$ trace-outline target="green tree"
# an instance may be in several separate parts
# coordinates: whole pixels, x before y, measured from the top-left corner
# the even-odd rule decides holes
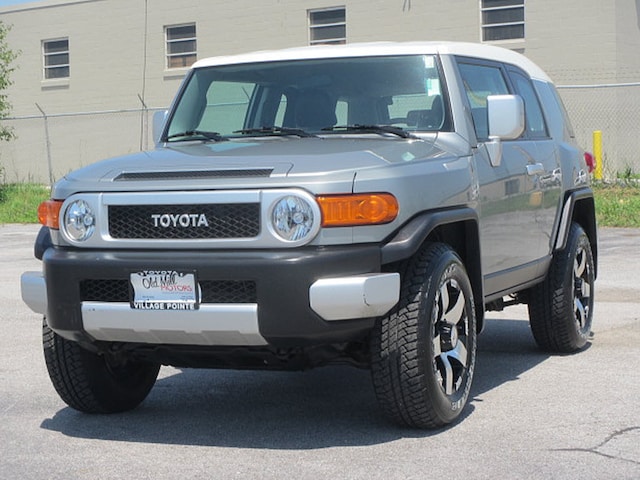
[[[9,75],[16,69],[12,65],[13,61],[17,58],[17,53],[11,50],[7,42],[7,35],[11,28],[0,21],[0,120],[9,116],[11,111],[11,107],[6,90],[12,83]],[[0,141],[8,141],[14,137],[12,129],[0,124]]]

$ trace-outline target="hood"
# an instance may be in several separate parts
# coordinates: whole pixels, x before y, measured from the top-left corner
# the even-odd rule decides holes
[[[117,157],[95,163],[70,173],[54,186],[54,195],[59,199],[80,191],[167,190],[190,188],[215,188],[219,185],[229,188],[273,187],[329,179],[334,182],[351,184],[356,172],[395,163],[403,163],[439,157],[447,153],[431,139],[403,139],[387,137],[370,138],[363,136],[354,137],[332,136],[314,138],[266,137],[255,139],[237,139],[221,142],[186,142],[160,147],[152,151]]]

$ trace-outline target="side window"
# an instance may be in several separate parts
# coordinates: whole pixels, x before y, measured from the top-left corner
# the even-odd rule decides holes
[[[553,84],[534,80],[534,87],[545,107],[545,111],[547,114],[547,126],[551,135],[562,135],[566,138],[575,138],[575,134],[569,117],[565,107],[556,89]]]
[[[511,70],[510,75],[513,82],[518,93],[522,96],[525,106],[526,129],[529,138],[537,139],[542,138],[547,138],[548,136],[543,113],[540,103],[529,78],[520,72]]]
[[[212,82],[206,94],[206,103],[201,120],[196,129],[217,132],[224,135],[230,134],[234,131],[244,128],[244,124],[252,93],[255,85],[250,83],[226,82]]]
[[[349,125],[348,116],[348,112],[349,106],[347,102],[339,99],[336,104],[336,125]]]
[[[399,123],[407,125],[408,130],[423,131],[436,131],[442,129],[445,120],[444,103],[438,84],[438,89],[428,89],[425,93],[415,94],[405,94],[395,95],[391,97],[391,103],[388,107],[388,112],[389,122],[393,124]]]
[[[482,64],[464,63],[458,63],[459,70],[470,106],[475,128],[476,134],[479,140],[484,140],[488,139],[488,130],[487,97],[490,95],[497,95],[508,94],[509,92],[501,67]]]
[[[288,101],[286,95],[281,95],[278,103],[278,107],[275,115],[274,126],[283,126],[285,121],[285,113],[286,115]]]

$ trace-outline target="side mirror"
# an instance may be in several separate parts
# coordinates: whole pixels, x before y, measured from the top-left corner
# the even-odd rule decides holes
[[[512,140],[521,136],[525,128],[525,117],[524,104],[522,98],[518,95],[493,95],[487,97],[487,102],[489,133],[489,137],[498,137],[503,140]]]
[[[160,142],[160,138],[164,129],[166,120],[168,115],[168,109],[163,111],[156,111],[153,115],[152,132],[154,144],[158,145]]]
[[[525,127],[525,118],[524,103],[521,97],[517,95],[491,95],[487,97],[487,109],[489,133],[489,141],[486,143],[492,166],[499,166],[501,162],[502,150],[502,141],[516,139],[520,137],[524,131]]]

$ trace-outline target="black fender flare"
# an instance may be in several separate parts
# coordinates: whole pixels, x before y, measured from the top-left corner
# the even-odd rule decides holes
[[[381,249],[382,259],[382,264],[387,264],[403,260],[409,258],[418,251],[418,250],[431,233],[439,226],[470,221],[478,225],[478,216],[475,210],[468,207],[449,209],[422,213],[414,217],[400,228]]]
[[[468,206],[420,213],[411,219],[395,232],[381,248],[381,263],[384,265],[406,260],[412,257],[431,236],[438,241],[442,241],[451,245],[462,259],[471,283],[475,298],[476,312],[479,331],[484,325],[484,282],[483,278],[480,252],[479,221],[477,212]]]
[[[53,245],[49,228],[45,226],[42,226],[39,231],[36,238],[34,246],[34,255],[37,259],[42,260],[44,253],[47,249],[52,247]]]
[[[598,266],[597,227],[595,215],[595,202],[592,188],[586,187],[574,191],[568,192],[565,197],[555,239],[553,243],[553,252],[562,251],[566,245],[572,221],[575,221],[581,225],[589,238],[593,255],[595,268],[594,275],[597,277]]]

